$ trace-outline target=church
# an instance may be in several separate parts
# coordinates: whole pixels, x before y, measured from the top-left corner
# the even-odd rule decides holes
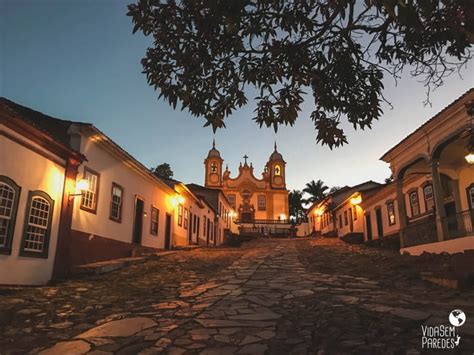
[[[283,222],[287,220],[289,211],[288,200],[288,195],[289,191],[286,188],[286,164],[282,155],[278,152],[276,143],[275,142],[274,150],[265,166],[260,179],[254,175],[254,168],[252,164],[247,162],[248,156],[244,156],[244,163],[239,165],[238,175],[233,178],[227,165],[223,171],[223,160],[218,150],[216,149],[214,140],[212,148],[209,152],[207,157],[204,161],[205,169],[205,186],[209,188],[221,189],[237,215],[237,221],[241,223],[269,223],[278,221]]]

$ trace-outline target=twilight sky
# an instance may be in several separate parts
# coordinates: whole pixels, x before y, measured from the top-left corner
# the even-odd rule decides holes
[[[139,34],[132,35],[131,19],[126,16],[128,1],[114,0],[0,0],[0,95],[24,105],[56,117],[93,123],[144,164],[150,166],[165,162],[170,163],[177,179],[187,182],[203,183],[203,161],[211,145],[213,134],[211,128],[203,128],[204,120],[195,118],[184,111],[175,111],[165,103],[156,99],[158,94],[148,87],[140,63],[150,40]],[[432,106],[424,106],[425,90],[422,83],[406,75],[395,85],[393,79],[387,77],[385,95],[394,106],[393,111],[386,105],[382,119],[374,124],[372,130],[355,131],[349,126],[347,130],[349,145],[333,150],[316,144],[312,122],[309,118],[312,102],[307,102],[294,127],[281,127],[276,136],[272,129],[259,129],[252,119],[254,106],[252,102],[227,120],[227,129],[218,131],[216,135],[217,147],[234,177],[243,155],[248,154],[258,177],[272,151],[274,139],[287,162],[287,184],[290,189],[300,189],[310,180],[322,179],[329,187],[355,184],[368,180],[382,181],[391,174],[388,165],[378,160],[385,152],[417,127],[474,85],[474,65],[472,60],[462,74],[463,79],[456,75],[447,79],[444,85],[432,94]]]

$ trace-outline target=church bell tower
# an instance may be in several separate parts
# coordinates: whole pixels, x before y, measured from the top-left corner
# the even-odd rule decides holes
[[[213,140],[212,148],[209,152],[207,157],[204,162],[205,166],[205,187],[213,187],[217,188],[222,186],[222,174],[223,174],[222,170],[223,160],[220,155],[220,153],[215,147],[215,140]]]
[[[278,189],[286,189],[285,172],[285,167],[286,163],[283,158],[281,154],[277,150],[277,146],[275,142],[274,150],[269,159],[266,166],[266,170],[269,175],[270,181],[270,187]]]

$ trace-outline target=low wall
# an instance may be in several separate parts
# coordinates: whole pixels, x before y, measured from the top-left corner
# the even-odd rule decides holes
[[[69,254],[69,265],[72,266],[79,265],[125,257],[130,257],[132,254],[132,244],[107,238],[76,230],[72,230],[71,234]]]
[[[436,254],[444,253],[444,252],[449,254],[462,253],[467,250],[474,250],[474,236],[470,236],[461,238],[432,243],[419,245],[400,249],[401,254],[407,253],[411,255],[416,256],[420,255],[424,252]]]

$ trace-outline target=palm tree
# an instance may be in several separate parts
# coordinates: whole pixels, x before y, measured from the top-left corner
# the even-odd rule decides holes
[[[308,194],[311,196],[304,201],[307,203],[313,203],[319,201],[321,201],[326,195],[326,191],[328,190],[328,186],[324,185],[324,182],[321,180],[316,181],[312,180],[311,182],[307,183],[305,189],[304,187],[303,192]]]
[[[297,219],[304,218],[305,216],[305,209],[303,206],[304,201],[302,195],[304,194],[300,191],[298,190],[294,190],[290,192],[288,196],[289,200],[289,210],[290,216],[292,216],[296,218]]]

